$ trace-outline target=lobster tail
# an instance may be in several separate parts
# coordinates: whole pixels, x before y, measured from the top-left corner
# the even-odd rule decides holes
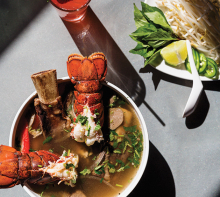
[[[14,186],[20,183],[20,181],[18,178],[18,167],[19,169],[18,161],[18,157],[21,153],[17,151],[14,148],[2,145],[0,147],[0,173],[1,171],[0,178],[0,188],[9,188]],[[8,162],[9,161],[11,162]]]
[[[105,59],[105,55],[102,53],[94,53],[88,57],[90,58],[88,59],[92,59],[93,62],[96,68],[98,76],[98,78],[100,81],[104,81],[107,73],[107,60]]]
[[[95,118],[95,122],[102,126],[104,122],[104,113],[102,101],[102,93],[100,90],[102,86],[101,82],[105,80],[106,75],[107,71],[107,61],[103,53],[94,53],[87,58],[77,54],[73,54],[68,57],[67,66],[67,71],[72,83],[76,86],[73,87],[77,90],[73,92],[76,98],[74,105],[74,111],[77,117],[79,115]],[[94,132],[90,132],[90,125],[86,129],[85,133],[88,133],[84,136],[79,137],[74,130],[71,132],[71,136],[79,142],[83,142],[85,137],[86,145],[92,145],[95,141],[99,141],[103,139],[101,131],[95,130],[100,127],[93,128]],[[79,126],[78,126],[76,130],[79,130]],[[88,143],[88,138],[91,143]],[[93,137],[96,136],[96,139]]]
[[[51,176],[49,180],[47,174],[44,175],[40,168],[44,167],[49,165],[49,162],[54,162],[58,160],[59,158],[58,156],[54,154],[47,151],[40,151],[32,152],[28,154],[26,153],[22,153],[11,147],[0,145],[0,188],[7,188],[12,187],[18,184],[22,181],[28,179],[29,182],[39,184],[45,184],[48,182],[54,181],[54,180]],[[46,182],[45,180],[46,177]]]

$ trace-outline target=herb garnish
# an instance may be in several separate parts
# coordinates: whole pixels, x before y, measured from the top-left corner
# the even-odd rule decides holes
[[[50,185],[46,184],[42,192],[41,192],[40,196],[43,197],[43,194],[46,189],[49,189],[49,186]]]
[[[136,167],[140,164],[141,154],[142,150],[143,152],[143,143],[142,145],[143,138],[142,133],[138,130],[136,125],[134,126],[128,127],[124,127],[124,130],[126,131],[126,135],[125,133],[124,137],[118,135],[114,130],[110,131],[110,133],[109,137],[111,142],[113,142],[113,146],[114,150],[113,153],[120,154],[124,153],[127,151],[132,154],[128,157],[128,161],[135,167]],[[129,164],[126,164],[126,165],[119,160],[116,160],[116,161],[119,165],[120,163],[122,168],[117,170],[117,172],[122,171],[125,169],[129,168]],[[121,137],[120,140],[122,141],[118,141],[119,138],[117,137]]]
[[[97,166],[94,170],[94,171],[96,174],[101,175],[103,173],[105,173],[104,169],[104,165],[99,165],[101,166]]]
[[[74,184],[76,184],[76,180],[75,179],[71,179],[71,182]]]
[[[91,135],[90,134],[90,131],[91,127],[90,125],[88,131],[87,136]]]
[[[120,105],[124,105],[126,102],[121,98],[117,96],[113,96],[113,98],[114,102],[110,104],[109,103],[109,107],[116,107],[114,106],[119,105],[120,108]]]
[[[98,110],[99,109],[95,109],[94,112],[94,114],[98,116],[99,115]]]
[[[174,34],[163,13],[160,9],[156,7],[152,7],[145,3],[141,2],[142,7],[142,11],[138,9],[134,3],[134,13],[135,19],[134,17],[136,28],[137,26],[137,30],[130,35],[130,36],[133,40],[137,42],[137,46],[133,49],[128,52],[135,54],[138,54],[142,56],[146,59],[144,65],[151,64],[152,66],[156,66],[160,64],[162,60],[162,58],[160,54],[161,49],[163,48],[174,41],[178,40],[177,36]]]
[[[104,179],[103,177],[100,181],[100,183],[102,183]]]
[[[31,148],[30,147],[29,152],[35,152],[35,150]]]
[[[43,145],[46,143],[50,142],[53,138],[51,137],[53,136],[49,136],[43,141]]]
[[[99,119],[96,124],[96,126],[94,130],[97,131],[100,129],[101,129],[100,123]]]
[[[71,168],[71,167],[75,168],[74,164],[70,163],[72,164],[68,164],[68,162],[65,167],[67,169]]]
[[[85,168],[84,170],[79,173],[83,175],[84,175],[92,173],[91,172],[89,169]]]
[[[75,123],[78,123],[78,121],[82,124],[80,125],[85,125],[88,119],[88,117],[84,116],[83,116],[79,114],[76,119]]]
[[[66,129],[63,130],[67,132],[67,133],[71,132],[71,129],[68,130]]]

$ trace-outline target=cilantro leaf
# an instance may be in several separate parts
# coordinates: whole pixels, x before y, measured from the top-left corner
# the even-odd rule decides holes
[[[79,173],[85,176],[86,174],[90,174],[91,172],[89,169],[85,168],[84,170]]]
[[[82,124],[80,125],[85,125],[88,119],[88,117],[84,116],[83,116],[79,114],[76,119],[75,123],[81,122],[80,123]]]
[[[70,163],[69,165],[67,162],[66,167],[66,169],[68,169],[72,167],[75,168],[74,164]]]

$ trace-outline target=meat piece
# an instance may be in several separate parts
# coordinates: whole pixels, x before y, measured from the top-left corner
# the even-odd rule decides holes
[[[110,163],[116,163],[116,159],[118,159],[122,161],[122,162],[126,164],[127,162],[127,158],[129,157],[130,153],[127,151],[124,152],[126,153],[120,154],[112,153],[109,158]]]
[[[105,156],[105,153],[107,152],[103,151],[100,153],[99,154],[96,159],[94,163],[90,166],[90,170],[93,171],[95,167],[96,167],[100,164],[102,164],[100,163],[104,160]]]
[[[109,103],[111,105],[113,105],[115,103],[116,99],[116,95],[114,95],[110,98]]]
[[[109,111],[109,128],[112,130],[114,130],[122,124],[123,120],[123,111],[119,108],[110,108]]]
[[[32,80],[34,84],[38,94],[38,98],[34,99],[34,104],[36,112],[40,120],[41,129],[46,137],[47,136],[49,135],[55,138],[56,142],[62,140],[67,137],[69,137],[69,134],[63,129],[65,129],[69,130],[71,122],[70,118],[65,116],[64,110],[61,97],[59,95],[57,82],[56,75],[56,70],[46,70],[48,71],[44,71],[31,75]]]
[[[104,168],[105,172],[104,179],[105,180],[110,182],[110,177],[108,165],[107,164]],[[111,155],[106,153],[105,158],[105,162],[109,161],[109,156]]]
[[[131,126],[132,121],[133,117],[133,116],[132,112],[126,109],[122,108],[120,108],[123,112],[123,114],[124,120],[122,125],[126,127]]]
[[[104,168],[105,173],[100,174],[100,175],[96,173],[95,174],[94,167],[95,167],[99,166],[97,165],[102,165],[102,166],[106,164],[103,164],[104,161],[105,163],[107,163],[109,159],[109,155],[110,156],[107,152],[106,154],[104,150],[103,152],[101,152],[95,162],[90,168],[92,171],[92,175],[100,178],[104,178],[104,180],[109,181],[110,181],[110,176],[108,166],[107,164]],[[102,160],[103,160],[104,157],[104,160],[103,163]],[[102,164],[100,163],[102,162],[102,163]],[[95,166],[94,165],[95,163]]]

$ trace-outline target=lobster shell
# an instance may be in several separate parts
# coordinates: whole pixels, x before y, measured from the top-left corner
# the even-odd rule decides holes
[[[97,52],[99,53],[94,53],[87,58],[79,54],[72,54],[68,57],[67,66],[67,71],[72,83],[76,86],[73,87],[77,90],[73,92],[76,98],[74,105],[74,111],[77,116],[83,112],[84,106],[88,106],[92,114],[96,113],[100,114],[96,118],[100,120],[100,125],[102,126],[104,122],[104,116],[102,100],[102,91],[100,91],[102,86],[101,82],[104,81],[107,73],[107,61],[103,53]]]
[[[57,179],[51,177],[48,179],[49,174],[43,174],[39,169],[40,167],[44,167],[48,165],[49,165],[49,161],[52,162],[59,160],[59,156],[47,151],[41,151],[32,152],[28,154],[26,153],[22,153],[11,147],[3,145],[0,145],[0,188],[9,188],[19,184],[23,181],[27,180],[32,183],[41,184],[45,184],[56,180]],[[44,178],[46,178],[46,181],[44,181]]]

